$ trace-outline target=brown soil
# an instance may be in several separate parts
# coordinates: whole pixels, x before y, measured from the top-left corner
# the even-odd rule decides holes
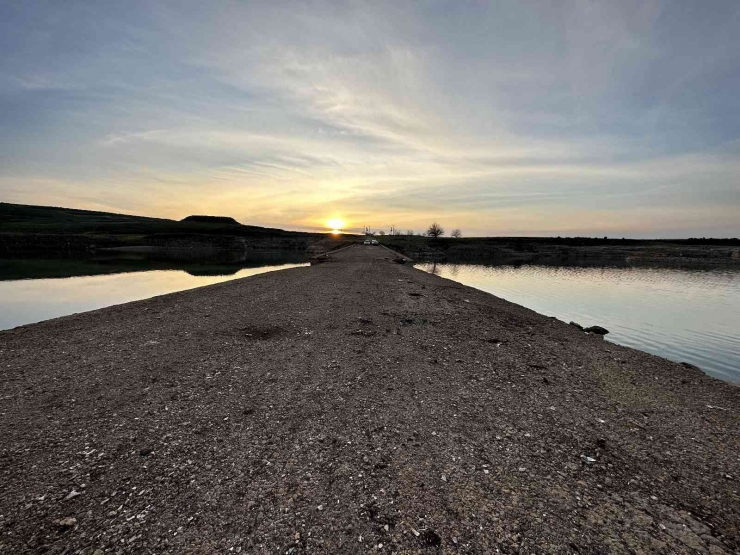
[[[617,345],[493,296],[394,262],[395,255],[381,247],[356,246],[331,256],[325,264],[268,274],[67,317],[0,333],[0,553],[497,553],[731,553],[740,551],[740,388],[710,378],[698,370]]]

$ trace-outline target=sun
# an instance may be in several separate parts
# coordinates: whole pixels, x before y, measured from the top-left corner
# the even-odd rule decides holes
[[[327,221],[327,227],[331,228],[333,234],[337,234],[341,233],[341,231],[346,225],[344,220],[338,218],[334,218]]]

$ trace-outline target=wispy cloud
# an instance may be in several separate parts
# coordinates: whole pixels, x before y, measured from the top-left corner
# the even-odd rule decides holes
[[[31,1],[0,9],[0,200],[70,205],[174,217],[205,211],[231,215],[245,222],[299,228],[322,225],[330,215],[341,215],[358,227],[395,225],[420,229],[432,217],[471,234],[508,233],[685,234],[740,234],[739,112],[735,92],[740,84],[740,48],[734,34],[740,21],[740,7],[734,2],[597,2],[574,0],[556,4],[533,2],[472,4],[357,2],[341,6],[334,3],[132,3],[122,7]]]

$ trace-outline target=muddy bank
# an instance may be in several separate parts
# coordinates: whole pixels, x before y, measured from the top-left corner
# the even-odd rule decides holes
[[[696,369],[626,348],[479,291],[393,262],[394,255],[383,248],[354,246],[333,256],[325,263],[169,295],[0,332],[0,552],[92,553],[355,553],[359,552],[416,553],[733,553],[740,549],[739,429],[740,389],[707,376]]]

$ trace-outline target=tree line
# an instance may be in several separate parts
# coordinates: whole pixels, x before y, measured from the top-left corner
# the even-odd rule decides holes
[[[438,238],[445,235],[445,231],[443,227],[436,222],[432,222],[425,232],[418,233],[418,236],[424,236],[434,238]],[[405,232],[392,225],[388,234],[392,236],[411,236],[415,235],[414,230],[408,229]],[[373,233],[367,225],[364,230],[365,235],[375,235],[384,236],[387,234],[383,229]],[[459,228],[455,228],[450,233],[450,237],[455,238],[462,238],[462,233]]]

